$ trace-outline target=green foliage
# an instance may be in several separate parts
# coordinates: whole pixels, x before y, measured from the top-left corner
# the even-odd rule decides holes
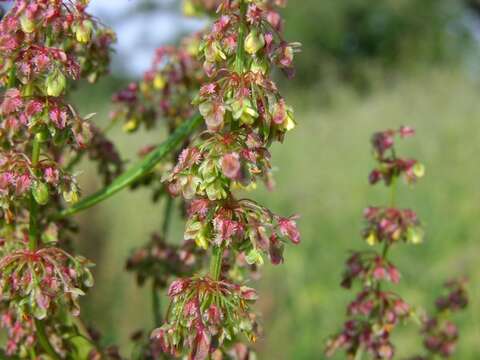
[[[464,22],[465,6],[462,1],[436,0],[352,0],[332,1],[302,0],[302,5],[293,8],[286,13],[287,27],[287,38],[300,40],[303,44],[303,54],[297,58],[296,63],[298,69],[297,84],[309,83],[335,75],[345,80],[353,81],[360,85],[368,80],[363,74],[376,64],[382,66],[384,70],[390,71],[412,64],[428,64],[455,60],[461,58],[468,47],[470,37],[469,32]]]

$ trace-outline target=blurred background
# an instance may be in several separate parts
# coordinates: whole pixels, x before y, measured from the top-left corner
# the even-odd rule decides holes
[[[291,0],[285,12],[287,39],[303,42],[303,52],[297,58],[297,77],[291,82],[278,77],[282,91],[295,110],[299,125],[282,146],[274,146],[273,155],[277,187],[273,194],[260,189],[251,196],[281,214],[299,213],[303,242],[300,247],[288,247],[284,266],[264,266],[262,278],[254,285],[261,295],[259,304],[266,335],[257,345],[260,359],[321,359],[325,340],[342,326],[346,306],[354,294],[340,288],[339,284],[349,250],[361,248],[362,209],[367,206],[384,204],[388,195],[382,186],[371,188],[366,178],[372,166],[369,141],[372,132],[405,124],[417,128],[417,136],[402,143],[404,153],[417,158],[426,165],[427,175],[415,188],[401,187],[400,205],[417,210],[426,228],[426,242],[418,246],[399,246],[391,255],[404,274],[398,291],[411,303],[429,309],[446,279],[463,275],[469,276],[472,302],[467,312],[458,316],[462,334],[456,359],[480,359],[480,268],[478,264],[480,245],[480,3],[476,0]],[[96,285],[84,302],[85,317],[101,329],[106,343],[119,343],[125,355],[130,349],[129,337],[135,329],[152,326],[149,288],[138,288],[133,276],[124,271],[124,263],[133,248],[146,242],[152,232],[161,228],[162,207],[151,203],[148,189],[133,192],[127,191],[79,216],[82,226],[79,247],[82,253],[96,262]],[[207,26],[208,20],[183,18],[178,1],[91,0],[92,11],[118,32],[118,42],[112,77],[94,86],[80,87],[73,97],[84,115],[96,111],[99,124],[107,124],[111,95],[148,68],[156,46],[177,42],[181,35]],[[162,130],[125,135],[118,128],[111,133],[127,163],[135,161],[140,146],[164,139]],[[422,349],[416,325],[407,325],[397,333],[398,359],[403,358]],[[85,195],[102,186],[86,162],[80,177]],[[171,241],[182,240],[183,223],[175,219]]]

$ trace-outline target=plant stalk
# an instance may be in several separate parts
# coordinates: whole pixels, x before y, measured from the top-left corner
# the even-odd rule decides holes
[[[212,249],[212,256],[210,266],[210,274],[212,278],[213,279],[217,281],[220,279],[222,264],[223,252],[223,248],[221,247],[214,246]]]
[[[55,360],[61,360],[61,358],[56,352],[52,345],[50,343],[46,334],[45,329],[43,322],[37,319],[35,319],[35,325],[38,338],[39,342],[42,347],[51,358]]]
[[[235,67],[236,72],[240,74],[244,72],[245,68],[245,52],[244,45],[246,34],[247,27],[246,26],[246,21],[247,5],[245,1],[240,1],[240,11],[241,17],[240,21],[240,26],[238,30],[237,48],[236,52]]]
[[[35,251],[38,245],[38,226],[37,222],[38,212],[38,204],[34,198],[33,194],[30,195],[30,199],[29,228],[29,248],[31,251]],[[36,135],[33,141],[32,148],[32,152],[31,163],[33,171],[36,175],[37,172],[37,166],[40,158],[41,148],[41,144]]]
[[[38,205],[32,193],[30,196],[29,231],[29,248],[31,252],[36,251],[38,247]],[[35,321],[35,327],[39,342],[42,347],[52,359],[57,360],[61,359],[50,343],[44,327],[44,323],[36,318]],[[41,152],[41,141],[38,135],[35,135],[33,142],[31,163],[34,173],[36,174]]]

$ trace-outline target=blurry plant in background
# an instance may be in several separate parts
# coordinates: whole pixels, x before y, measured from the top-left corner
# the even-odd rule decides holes
[[[361,289],[356,298],[347,307],[348,319],[341,333],[330,339],[327,344],[326,354],[331,357],[337,350],[342,349],[346,351],[348,358],[359,360],[366,354],[372,359],[392,359],[395,355],[395,346],[392,340],[392,334],[398,325],[412,319],[418,319],[417,310],[406,302],[398,293],[386,285],[399,283],[401,275],[399,270],[390,260],[392,248],[400,243],[404,243],[417,245],[423,241],[423,232],[416,213],[409,209],[400,209],[396,207],[397,199],[397,187],[400,180],[404,179],[405,183],[412,184],[425,175],[424,165],[414,159],[399,157],[395,144],[396,137],[405,138],[415,135],[411,127],[402,127],[398,130],[389,130],[374,134],[372,139],[373,153],[378,165],[370,174],[370,183],[374,185],[382,181],[390,190],[390,200],[388,206],[366,208],[363,214],[367,224],[362,236],[370,247],[378,245],[382,247],[382,251],[368,250],[354,252],[348,260],[342,283],[343,288],[350,289],[354,283],[359,282]],[[425,346],[430,353],[425,359],[433,359],[437,353],[444,359],[453,356],[458,338],[458,330],[454,324],[443,319],[441,315],[430,317],[424,317]],[[448,285],[452,291],[447,297],[438,299],[437,306],[439,314],[447,315],[448,310],[457,311],[466,307],[468,300],[464,284],[460,281],[453,281]]]

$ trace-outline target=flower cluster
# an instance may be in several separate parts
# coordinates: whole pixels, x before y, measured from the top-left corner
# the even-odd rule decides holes
[[[346,270],[343,276],[342,287],[350,289],[354,281],[358,279],[362,283],[368,286],[371,280],[378,281],[388,281],[392,283],[399,283],[401,275],[399,271],[395,265],[375,252],[366,251],[364,252],[354,252],[350,258],[346,261]]]
[[[19,353],[26,353],[28,348],[30,348],[35,344],[36,340],[34,333],[34,324],[32,319],[28,317],[18,317],[14,311],[7,309],[3,311],[0,320],[0,326],[7,331],[8,338],[5,349],[5,353],[10,356]]]
[[[367,223],[363,235],[367,243],[372,246],[379,243],[387,242],[391,244],[400,241],[413,244],[417,244],[422,241],[423,233],[419,221],[415,212],[409,209],[404,210],[393,208],[386,208],[370,207],[364,210],[364,217]]]
[[[187,243],[193,241],[198,248],[211,253],[211,276],[183,278],[170,286],[171,305],[168,317],[164,325],[153,332],[153,340],[164,351],[177,357],[189,354],[190,358],[202,360],[218,352],[225,355],[237,352],[247,356],[250,350],[241,343],[254,337],[256,325],[253,316],[246,305],[254,292],[240,285],[249,274],[242,269],[257,270],[267,255],[274,265],[283,262],[283,249],[286,242],[299,244],[300,236],[296,223],[297,216],[282,217],[251,200],[236,198],[235,190],[253,190],[261,179],[269,189],[273,188],[269,147],[274,140],[282,141],[286,133],[295,127],[293,113],[270,76],[276,66],[289,75],[293,75],[293,56],[299,44],[288,44],[282,37],[282,22],[277,7],[285,5],[285,1],[241,0],[222,0],[218,1],[187,1],[186,6],[195,13],[202,7],[204,13],[211,13],[214,7],[219,12],[210,30],[204,33],[199,48],[199,57],[203,64],[203,76],[196,78],[203,83],[193,101],[205,121],[206,131],[188,141],[188,145],[179,153],[177,164],[162,178],[172,196],[181,196],[188,204],[186,214],[187,218],[184,239]],[[163,77],[150,77],[154,84],[163,85]],[[134,103],[137,89],[129,94]],[[170,104],[168,92],[163,96]]]
[[[359,282],[361,289],[355,300],[350,303],[347,309],[348,319],[342,331],[327,342],[326,355],[331,357],[338,349],[344,349],[349,356],[356,357],[365,352],[371,355],[375,359],[393,359],[395,352],[395,348],[392,342],[391,335],[398,324],[410,318],[412,313],[411,306],[396,293],[382,288],[385,283],[395,284],[399,282],[401,277],[399,270],[388,258],[389,249],[400,242],[416,244],[420,243],[422,239],[422,231],[416,214],[411,210],[402,210],[395,208],[395,197],[397,180],[406,170],[398,164],[393,138],[397,134],[404,137],[413,135],[413,129],[404,126],[397,131],[391,130],[375,134],[372,140],[375,157],[379,164],[380,168],[385,170],[380,177],[384,179],[386,185],[391,187],[392,195],[390,207],[369,207],[363,212],[367,223],[362,235],[370,246],[383,245],[382,251],[371,250],[354,252],[348,260],[341,285],[349,290],[355,282]],[[417,160],[408,160],[409,163],[418,164]],[[412,179],[407,171],[407,179]]]
[[[197,59],[197,50],[200,39],[198,34],[183,39],[179,47],[169,46],[164,46],[157,49],[153,61],[152,67],[144,75],[142,81],[130,84],[127,88],[120,91],[114,95],[113,100],[117,105],[111,116],[113,121],[120,120],[124,121],[124,129],[129,132],[136,131],[142,124],[148,129],[153,127],[160,118],[165,120],[170,132],[176,128],[180,123],[194,114],[195,110],[191,103],[199,87],[204,81],[205,76]]]
[[[192,241],[186,241],[180,246],[169,244],[158,234],[153,234],[150,243],[143,247],[136,249],[128,259],[126,267],[128,271],[135,272],[138,284],[143,285],[148,278],[152,277],[154,282],[154,286],[158,288],[166,288],[170,277],[180,277],[191,276],[200,267],[203,254],[195,245]]]
[[[438,298],[436,302],[436,310],[434,316],[425,316],[423,320],[423,327],[422,332],[424,339],[424,345],[425,349],[429,354],[425,356],[418,356],[411,359],[414,360],[427,360],[439,356],[442,358],[449,358],[453,356],[455,352],[459,336],[458,327],[449,319],[449,315],[465,309],[469,303],[465,279],[456,279],[445,283],[447,294]]]
[[[0,260],[0,270],[2,274],[0,281],[1,292],[5,300],[10,301],[16,300],[13,304],[17,309],[19,313],[33,316],[38,319],[43,319],[58,309],[66,309],[78,317],[80,310],[77,299],[80,295],[84,295],[84,289],[93,286],[93,278],[88,268],[92,265],[87,260],[81,257],[73,257],[61,249],[51,247],[34,251],[26,250],[20,250],[10,254]]]
[[[0,203],[6,215],[10,214],[11,204],[18,200],[28,198],[32,193],[36,202],[40,205],[46,205],[49,201],[49,194],[55,192],[62,195],[66,202],[75,202],[78,198],[78,187],[75,180],[70,174],[63,172],[56,162],[48,159],[44,159],[33,166],[29,158],[20,153],[10,152],[0,153]],[[7,218],[7,223],[11,220]]]
[[[177,356],[181,354],[188,348],[189,358],[199,360],[208,358],[210,354],[225,343],[234,339],[236,335],[243,334],[251,341],[255,341],[258,326],[255,320],[255,315],[250,312],[250,304],[257,299],[256,293],[253,289],[243,286],[234,285],[225,281],[216,281],[210,278],[193,277],[186,279],[177,280],[171,284],[168,294],[172,301],[167,321],[162,327],[155,330],[152,334],[152,338],[160,344],[164,352]]]
[[[384,181],[386,185],[390,185],[393,180],[399,177],[404,177],[405,181],[410,184],[415,182],[419,178],[423,177],[425,172],[424,166],[416,160],[407,158],[398,158],[394,148],[396,137],[405,138],[413,136],[415,132],[412,128],[404,126],[397,130],[389,130],[377,133],[372,138],[373,151],[374,156],[378,163],[378,167],[370,173],[369,180],[371,184],[375,184],[382,180]]]
[[[267,209],[251,200],[232,200],[228,202],[211,202],[206,199],[197,199],[191,202],[189,209],[189,215],[184,235],[186,240],[193,239],[199,248],[207,249],[213,247],[231,248],[245,255],[247,263],[262,265],[263,261],[262,253],[266,253],[270,257],[272,264],[280,264],[283,260],[283,250],[285,240],[289,240],[294,244],[298,244],[300,240],[300,235],[295,222],[296,217],[286,218],[273,214]]]
[[[67,253],[68,234],[75,226],[70,220],[54,218],[53,213],[78,200],[80,192],[73,171],[77,162],[86,154],[105,168],[102,174],[107,182],[121,170],[121,162],[113,146],[90,121],[91,115],[81,117],[65,98],[73,81],[83,78],[93,81],[107,72],[111,44],[116,39],[112,31],[101,26],[86,10],[89,0],[14,0],[0,22],[0,83],[3,88],[0,107],[0,280],[3,324],[8,329],[9,337],[6,350],[8,354],[24,357],[52,355],[52,350],[63,356],[74,351],[72,343],[64,344],[72,333],[77,334],[79,329],[72,329],[70,316],[78,316],[80,312],[78,298],[94,283],[90,271],[91,263],[84,258]]]
[[[255,133],[237,132],[239,133],[214,134],[199,145],[185,149],[180,155],[176,167],[165,178],[169,183],[169,190],[174,195],[182,194],[187,200],[197,196],[204,196],[213,201],[227,198],[231,185],[247,188],[255,186],[256,177],[261,177],[270,189],[273,181],[270,174],[271,165],[269,153]]]

